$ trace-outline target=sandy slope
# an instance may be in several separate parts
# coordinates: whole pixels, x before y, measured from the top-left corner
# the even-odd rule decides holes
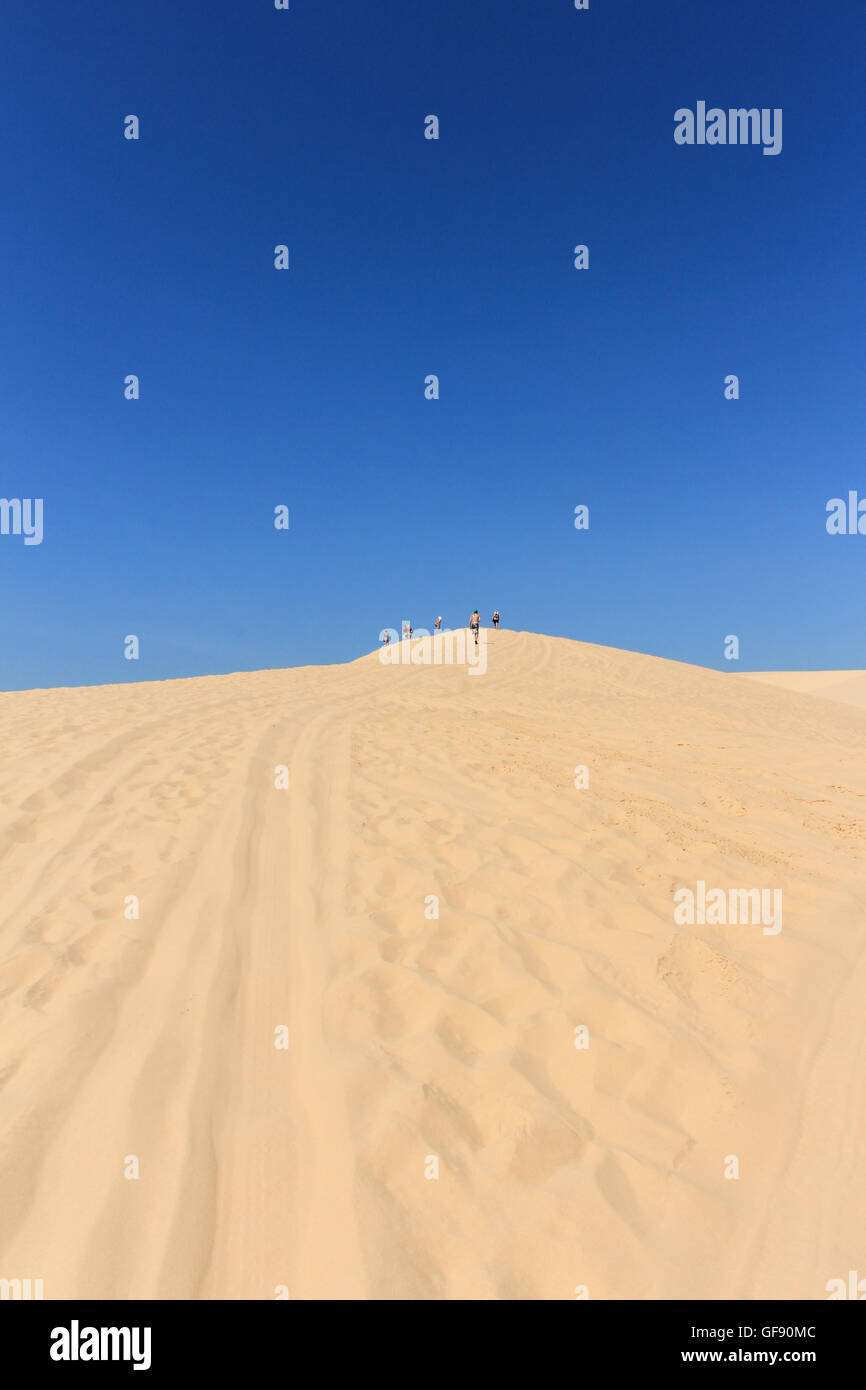
[[[866,672],[854,670],[842,671],[769,672],[738,673],[740,679],[751,679],[782,688],[813,694],[861,707],[866,706]]]
[[[3,915],[0,941],[0,1277],[43,1277],[46,1296],[269,1298],[284,1283],[293,1298],[572,1298],[579,1284],[594,1298],[825,1297],[826,1280],[866,1268],[864,1065],[865,1061],[866,713],[806,694],[622,651],[505,631],[492,634],[486,675],[445,667],[382,667],[375,653],[347,666],[0,696],[4,773],[0,833]],[[674,925],[672,891],[695,883],[783,889],[784,929]],[[123,917],[127,894],[141,897],[140,920]],[[590,767],[590,788],[574,788],[575,765]],[[277,765],[290,768],[289,791],[274,788]],[[577,1025],[589,1026],[589,1049],[573,1047]],[[126,1156],[138,1155],[140,1178],[124,1178]],[[427,895],[439,896],[439,920],[424,916]],[[291,1030],[288,1051],[273,1046],[280,1024]],[[439,1158],[439,1180],[424,1178],[428,1154]],[[739,1180],[723,1176],[730,1154],[739,1156]]]

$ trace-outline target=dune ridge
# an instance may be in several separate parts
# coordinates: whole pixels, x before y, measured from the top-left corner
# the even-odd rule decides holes
[[[760,681],[766,684],[802,693],[813,694],[861,707],[866,706],[866,672],[855,670],[840,671],[785,671],[737,673],[739,679],[750,679]]]
[[[866,1267],[866,1217],[857,1184],[866,1140],[863,885],[866,862],[866,719],[861,709],[778,684],[563,639],[502,630],[488,634],[487,672],[472,678],[461,666],[382,665],[376,652],[341,666],[0,695],[5,763],[0,828],[3,903],[0,956],[0,1277],[43,1277],[46,1298],[266,1298],[407,1299],[571,1299],[585,1285],[591,1298],[826,1298],[826,1281]],[[673,893],[696,883],[781,889],[785,924],[776,937],[753,925],[676,925]],[[123,915],[129,894],[141,899],[138,920]],[[133,1154],[141,1176],[123,1176]],[[724,1177],[733,1154],[741,1176]]]

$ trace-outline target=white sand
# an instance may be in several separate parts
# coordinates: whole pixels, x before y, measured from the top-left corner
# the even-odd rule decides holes
[[[43,1277],[46,1297],[272,1298],[280,1284],[295,1298],[570,1299],[579,1284],[594,1298],[825,1297],[826,1280],[866,1269],[864,1065],[866,1061],[866,771],[864,710],[759,681],[605,648],[503,630],[491,635],[486,675],[445,667],[382,667],[375,653],[349,665],[0,696],[4,772],[0,833],[3,911],[0,957],[0,1277]],[[672,892],[697,882],[783,890],[784,927],[775,937],[754,926],[675,926]],[[141,897],[140,920],[123,917],[128,894]],[[276,765],[290,768],[290,790],[274,789]],[[289,1051],[274,1049],[274,1028],[289,1026]],[[590,767],[590,788],[574,788],[575,765]],[[589,1026],[589,1050],[574,1049],[576,1026]],[[726,1156],[739,1156],[740,1179],[725,1179]],[[439,920],[424,917],[426,896],[439,896]],[[439,1157],[439,1180],[424,1178],[427,1155]],[[128,1154],[139,1158],[140,1178],[123,1177]]]

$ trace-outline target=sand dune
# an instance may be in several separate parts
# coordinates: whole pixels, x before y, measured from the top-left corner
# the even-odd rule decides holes
[[[346,666],[0,695],[4,770],[0,833],[3,911],[0,953],[0,1277],[43,1277],[46,1297],[271,1298],[282,1284],[293,1298],[570,1299],[585,1285],[591,1298],[826,1298],[826,1281],[866,1267],[864,1062],[866,779],[864,711],[809,694],[628,652],[503,630],[490,636],[486,674],[445,666],[381,665],[376,652]],[[697,884],[782,890],[783,928],[675,923],[674,891]],[[124,916],[130,894],[140,898],[140,918]],[[587,766],[590,786],[575,787],[576,766]]]
[[[801,693],[815,694],[827,698],[861,707],[866,706],[866,671],[845,671],[764,672],[748,673],[738,673],[739,679],[753,679],[771,685]]]

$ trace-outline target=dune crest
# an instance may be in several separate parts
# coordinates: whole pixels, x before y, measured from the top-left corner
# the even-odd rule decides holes
[[[866,707],[866,672],[855,670],[841,671],[762,672],[738,673],[738,678],[756,680],[782,689],[817,695],[859,707]]]

